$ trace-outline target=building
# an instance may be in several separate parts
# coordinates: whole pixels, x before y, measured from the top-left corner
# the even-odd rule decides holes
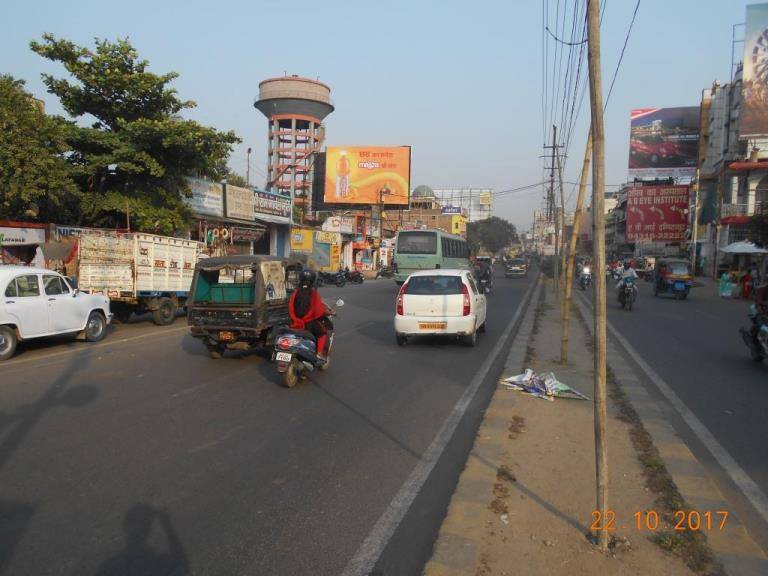
[[[460,208],[465,210],[469,222],[475,222],[489,218],[492,214],[493,190],[489,188],[452,188],[448,189],[437,189],[433,190],[435,202],[441,207],[453,207]]]
[[[323,121],[334,109],[330,96],[330,87],[318,81],[293,75],[264,80],[259,85],[259,95],[253,105],[268,118],[267,182],[265,187],[267,191],[275,191],[292,199],[293,204],[306,213],[312,210],[312,186],[315,170],[315,156],[322,148],[326,136]]]
[[[702,93],[702,144],[699,161],[698,243],[699,267],[705,274],[717,276],[721,270],[730,266],[732,257],[727,257],[719,250],[731,243],[747,239],[751,217],[768,208],[768,138],[741,138],[740,131],[742,92],[742,69],[740,65],[732,82],[724,85],[715,84]]]
[[[559,232],[560,237],[565,237],[566,242],[570,241],[570,237],[574,222],[574,212],[563,212],[559,206],[556,210],[556,215],[550,216],[546,210],[534,211],[534,220],[531,235],[531,247],[534,252],[541,255],[553,255],[557,252],[556,248],[558,237],[556,233]],[[558,219],[558,226],[555,225],[555,219]]]

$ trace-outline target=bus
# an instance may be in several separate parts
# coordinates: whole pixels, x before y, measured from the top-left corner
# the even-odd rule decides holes
[[[453,269],[471,269],[469,245],[464,238],[434,229],[417,230],[401,231],[396,236],[394,261],[396,265],[395,282],[399,285],[403,284],[411,273],[419,270],[440,268]]]

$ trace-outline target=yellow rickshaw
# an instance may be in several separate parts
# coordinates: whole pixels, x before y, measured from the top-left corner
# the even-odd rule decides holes
[[[693,275],[690,262],[682,259],[657,259],[654,277],[654,296],[661,294],[671,294],[677,299],[686,299],[689,293],[693,283]]]

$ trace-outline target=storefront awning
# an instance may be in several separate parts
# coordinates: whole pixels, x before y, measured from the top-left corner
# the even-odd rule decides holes
[[[768,171],[768,162],[734,162],[728,165],[728,169],[733,170],[738,170],[742,171],[747,170],[764,170]]]

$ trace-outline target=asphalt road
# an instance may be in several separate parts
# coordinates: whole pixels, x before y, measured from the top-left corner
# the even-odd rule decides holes
[[[651,283],[639,282],[640,295],[632,312],[621,310],[615,298],[614,283],[609,281],[608,320],[663,379],[761,489],[768,495],[768,397],[768,362],[758,364],[751,359],[738,331],[739,327],[748,325],[748,303],[719,299],[711,286],[693,289],[688,299],[681,302],[669,296],[653,297]],[[754,528],[753,534],[768,550],[768,533],[763,522],[752,512],[722,471],[716,471],[717,478],[727,496],[734,496],[741,501],[740,505],[745,521]],[[679,416],[670,415],[670,420],[684,435],[696,454],[713,468],[717,468],[713,458],[686,430]]]
[[[65,340],[40,342],[23,346],[18,357],[0,366],[0,574],[20,575],[222,574],[335,575],[342,571],[416,465],[513,316],[530,281],[499,279],[489,302],[488,332],[473,349],[448,340],[430,339],[397,348],[391,326],[396,285],[385,280],[341,288],[324,288],[322,295],[347,301],[338,318],[332,368],[289,390],[281,387],[273,365],[257,354],[233,353],[221,360],[211,360],[200,343],[189,336],[183,320],[163,329],[147,322],[116,326],[105,341],[95,345]],[[417,499],[383,553],[373,574],[402,576],[420,574],[502,365],[499,357]]]

